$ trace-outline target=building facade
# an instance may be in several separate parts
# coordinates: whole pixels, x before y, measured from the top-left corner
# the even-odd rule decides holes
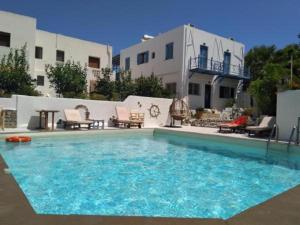
[[[96,80],[96,76],[100,75],[101,68],[107,67],[111,68],[112,62],[112,46],[83,40],[62,35],[48,32],[37,29],[37,22],[35,18],[25,16],[4,11],[0,11],[0,57],[9,53],[10,49],[17,49],[22,48],[26,43],[27,47],[27,58],[29,65],[29,72],[36,81],[37,88],[44,96],[56,96],[55,90],[51,88],[45,72],[45,66],[48,64],[54,65],[57,63],[62,63],[69,60],[71,61],[78,62],[83,66],[87,65],[87,90],[92,91]]]
[[[237,42],[230,38],[226,38],[200,30],[190,25],[184,25],[177,28],[154,37],[148,36],[143,37],[142,42],[120,51],[120,66],[121,70],[130,70],[133,78],[141,76],[149,76],[152,74],[161,78],[165,86],[175,95],[179,97],[187,97],[190,107],[196,109],[197,107],[223,109],[229,101],[235,99],[239,106],[244,107],[250,105],[250,98],[243,90],[243,86],[249,78],[248,72],[244,68],[244,58],[245,46],[241,43]]]

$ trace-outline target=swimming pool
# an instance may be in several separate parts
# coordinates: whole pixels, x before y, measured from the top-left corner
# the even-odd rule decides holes
[[[162,132],[145,131],[122,133],[118,132],[77,134],[64,136],[34,137],[33,142],[29,144],[7,144],[0,141],[1,153],[16,180],[37,214],[65,214],[145,216],[170,217],[217,218],[228,218],[248,208],[258,204],[300,183],[300,161],[299,156],[276,152],[267,155],[260,145],[247,144],[215,137],[196,136]]]

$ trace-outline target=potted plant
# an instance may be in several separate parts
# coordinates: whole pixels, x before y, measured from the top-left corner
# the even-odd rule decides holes
[[[204,111],[204,108],[203,107],[199,107],[197,108],[196,109],[196,117],[197,119],[201,119],[202,115]]]

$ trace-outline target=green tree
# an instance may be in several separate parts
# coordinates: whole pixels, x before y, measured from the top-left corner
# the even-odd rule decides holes
[[[122,101],[126,99],[129,95],[136,95],[136,86],[131,76],[131,71],[121,71],[120,75],[120,79],[115,82],[115,91],[118,96],[119,94],[119,99]]]
[[[86,94],[87,84],[86,78],[87,76],[87,71],[86,67],[82,67],[79,62],[77,63],[68,61],[65,63],[57,63],[55,66],[51,65],[46,65],[45,70],[50,83],[50,86],[54,88],[59,95],[63,95],[63,97],[76,98],[84,98]]]
[[[10,52],[2,57],[0,64],[0,95],[8,96],[12,94],[31,95],[35,96],[41,94],[35,90],[35,81],[29,73],[29,66],[26,57],[26,44],[20,49],[10,49]]]
[[[97,93],[98,93],[105,97],[103,98],[108,100],[112,99],[115,87],[113,86],[115,86],[114,82],[111,81],[112,72],[110,68],[102,68],[101,71],[101,75],[98,77],[97,78],[96,86],[95,88]]]
[[[257,46],[251,49],[250,49],[245,58],[245,62],[246,66],[250,68],[250,72],[253,80],[255,80],[262,77],[264,72],[263,71],[264,66],[269,63],[272,63],[275,56],[276,50],[276,49],[275,45],[269,46],[261,45],[263,46]]]
[[[273,64],[269,63],[264,66],[262,70],[262,76],[258,78],[250,83],[249,91],[250,93],[254,98],[261,113],[263,114],[270,115],[274,115],[276,114],[276,110],[277,92],[279,87],[282,83],[282,81],[284,78],[284,74],[286,74],[286,70],[281,65],[277,64]]]
[[[97,94],[104,97],[104,99],[111,100],[115,100],[122,101],[126,99],[130,95],[134,95],[154,97],[170,97],[169,92],[163,87],[161,79],[157,77],[152,74],[151,76],[147,77],[142,76],[134,80],[132,80],[130,71],[120,71],[120,79],[115,81],[111,81],[112,74],[111,69],[107,68],[102,70],[101,76],[97,78],[96,89]]]
[[[152,76],[146,77],[142,76],[138,78],[135,80],[136,90],[136,95],[140,96],[159,97],[165,97],[163,96],[169,97],[164,87],[163,88],[162,80],[153,74],[150,75]]]

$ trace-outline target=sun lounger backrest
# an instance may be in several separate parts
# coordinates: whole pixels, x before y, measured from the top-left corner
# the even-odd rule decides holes
[[[259,125],[259,127],[267,127],[272,128],[275,122],[275,117],[265,116],[262,120]]]
[[[65,116],[67,121],[82,121],[82,120],[79,110],[73,109],[66,109],[64,110]]]
[[[116,107],[116,111],[118,119],[118,120],[127,121],[131,120],[130,119],[130,115],[129,111],[124,107],[118,106]]]

